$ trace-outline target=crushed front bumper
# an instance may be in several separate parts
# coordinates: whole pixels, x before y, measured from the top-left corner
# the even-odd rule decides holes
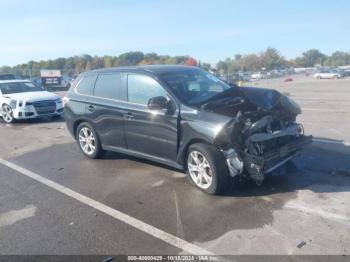
[[[311,143],[312,143],[312,136],[301,136],[301,137],[283,146],[277,150],[270,152],[269,152],[263,156],[264,161],[263,172],[264,173],[270,173],[281,165],[294,157],[306,146]]]
[[[299,137],[292,141],[274,150],[266,152],[260,156],[258,156],[246,153],[244,157],[244,162],[245,168],[252,179],[258,183],[258,184],[262,182],[264,178],[264,174],[267,174],[273,171],[280,166],[293,158],[298,155],[303,148],[312,142],[312,136],[308,136],[300,135]]]

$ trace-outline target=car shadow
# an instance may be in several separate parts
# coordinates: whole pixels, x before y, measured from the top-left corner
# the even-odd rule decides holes
[[[292,161],[265,176],[264,184],[258,186],[251,180],[235,177],[231,186],[220,196],[231,197],[240,197],[261,196],[286,192],[292,192],[306,188],[309,188],[315,192],[329,192],[346,191],[350,190],[350,147],[344,144],[339,140],[315,137],[314,142],[303,150],[301,155],[297,157]],[[125,159],[151,165],[157,166],[171,171],[185,173],[184,171],[161,164],[152,161],[113,152],[109,152],[102,158],[105,160]]]
[[[290,192],[301,190],[306,188],[318,193],[329,192],[335,192],[350,191],[350,147],[342,143],[342,141],[317,137],[312,144],[305,148],[302,154],[291,162],[272,173],[266,176],[265,180],[262,186],[257,186],[251,181],[242,181],[233,185],[223,196],[243,197],[252,195],[259,196],[277,193]]]
[[[217,196],[208,195],[191,186],[184,175],[177,170],[154,162],[111,152],[107,153],[102,159],[92,160],[83,156],[77,145],[72,143],[55,145],[16,157],[14,160],[28,167],[33,166],[33,170],[54,180],[58,179],[59,183],[103,202],[103,203],[171,233],[177,234],[187,240],[201,243],[218,239],[231,230],[259,228],[272,224],[275,218],[274,212],[283,209],[288,202],[298,199],[301,190],[305,190],[315,193],[315,197],[322,197],[321,193],[350,192],[350,148],[339,141],[316,138],[323,142],[316,142],[306,147],[301,156],[295,159],[292,163],[268,176],[262,185],[258,186],[251,181],[236,179],[225,193]],[[176,227],[181,223],[181,228]],[[184,232],[184,237],[179,233]]]
[[[110,151],[109,151],[105,153],[101,159],[104,160],[128,160],[138,162],[155,166],[172,171],[176,172],[180,172],[185,174],[185,171],[180,169],[163,164],[149,160],[141,158],[123,154]]]
[[[57,116],[53,117],[44,117],[29,119],[25,119],[17,120],[14,122],[10,124],[6,124],[2,119],[0,121],[4,124],[12,126],[32,125],[38,124],[53,123],[61,123],[65,122],[64,116]]]

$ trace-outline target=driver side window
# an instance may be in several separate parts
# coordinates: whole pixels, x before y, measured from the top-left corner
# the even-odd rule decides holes
[[[128,74],[128,100],[129,102],[138,104],[147,105],[150,98],[161,96],[167,97],[167,93],[165,89],[154,79],[148,76],[139,74]]]

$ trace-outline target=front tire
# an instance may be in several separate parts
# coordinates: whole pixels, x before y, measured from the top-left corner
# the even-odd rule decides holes
[[[93,128],[89,123],[85,122],[82,122],[78,127],[76,133],[76,139],[79,147],[84,154],[86,156],[93,159],[99,158],[103,153],[104,151],[101,146],[99,138],[97,134]]]
[[[228,169],[223,156],[219,150],[214,146],[206,144],[198,143],[190,146],[188,151],[187,158],[187,173],[190,183],[202,191],[209,194],[217,194],[222,193],[226,189],[229,184],[230,180]]]
[[[14,121],[13,113],[12,109],[9,105],[5,104],[2,107],[2,117],[4,121],[8,124],[13,123]]]

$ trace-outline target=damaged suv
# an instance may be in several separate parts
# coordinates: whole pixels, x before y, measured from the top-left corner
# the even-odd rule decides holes
[[[108,150],[140,157],[187,171],[188,177],[192,184],[201,190],[210,194],[216,194],[223,191],[230,184],[231,177],[240,176],[252,179],[259,185],[263,182],[264,176],[293,158],[312,140],[312,136],[305,136],[302,126],[296,122],[296,116],[301,113],[300,107],[291,99],[274,90],[258,88],[229,86],[214,76],[196,67],[173,65],[146,66],[103,69],[83,73],[76,79],[65,98],[65,117],[68,129],[77,141],[81,150],[87,157],[96,158]]]

